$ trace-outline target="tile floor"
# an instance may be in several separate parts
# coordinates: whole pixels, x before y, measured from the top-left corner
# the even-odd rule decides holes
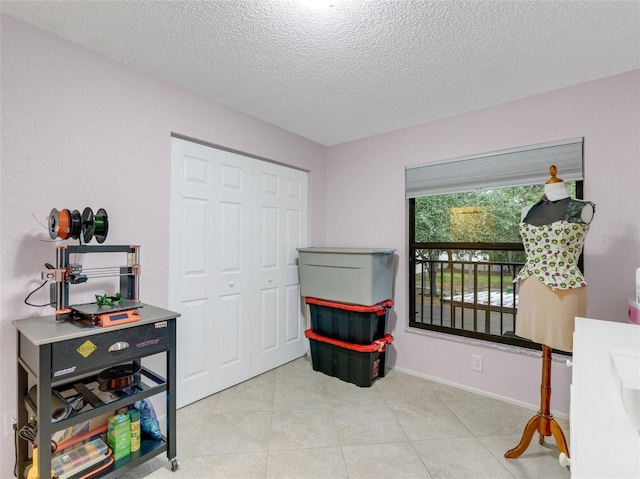
[[[166,456],[157,457],[125,475],[122,479],[309,478],[434,478],[498,479],[503,478],[570,478],[569,471],[558,463],[557,450],[550,436],[541,447],[536,435],[523,455],[517,459],[506,460],[503,453],[518,444],[525,424],[536,411],[526,409],[392,370],[368,388],[362,388],[312,370],[310,358],[304,357],[193,404],[178,411],[177,447],[180,469],[172,473]],[[558,420],[568,440],[569,432],[567,420]]]

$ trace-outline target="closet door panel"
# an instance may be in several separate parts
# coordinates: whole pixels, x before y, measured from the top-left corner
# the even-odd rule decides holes
[[[237,364],[241,361],[243,348],[241,343],[242,337],[242,332],[239,326],[242,308],[241,301],[241,296],[236,294],[219,296],[219,311],[218,315],[219,321],[219,334],[217,344],[219,352],[219,368],[226,368]]]
[[[207,306],[207,301],[197,300],[183,303],[184,308],[182,317],[185,321],[189,321],[189,328],[184,328],[183,334],[177,339],[184,350],[190,350],[192,354],[184,355],[184,361],[185,365],[184,378],[185,381],[199,381],[207,374],[208,368],[208,352],[210,348],[206,341],[206,336],[201,333],[206,330]]]
[[[218,266],[213,294],[218,305],[214,321],[219,354],[211,392],[216,392],[239,383],[251,377],[253,368],[251,357],[251,322],[257,308],[252,290],[251,269],[252,262],[251,215],[252,192],[255,187],[254,173],[250,162],[243,156],[220,150],[213,149],[214,154],[219,163],[216,177],[217,219],[211,247],[214,252],[215,262]]]
[[[211,320],[214,303],[211,297],[215,272],[212,253],[207,240],[213,237],[214,208],[213,181],[215,163],[208,148],[193,143],[172,141],[170,229],[169,282],[169,303],[171,308],[181,313],[181,319],[177,323],[177,346],[179,351],[177,365],[178,390],[177,397],[178,407],[191,403],[209,394],[213,374],[214,350],[208,340],[215,334]]]
[[[284,340],[285,344],[290,344],[302,341],[304,330],[303,316],[301,312],[301,304],[300,289],[298,285],[290,285],[285,288],[286,295],[285,299],[286,303],[284,331]]]
[[[301,333],[301,329],[304,322],[299,301],[294,295],[299,295],[297,265],[297,253],[296,248],[303,245],[306,238],[306,224],[304,225],[305,233],[301,233],[302,226],[298,209],[302,207],[306,208],[306,201],[302,202],[302,177],[306,178],[306,174],[274,164],[263,164],[261,170],[260,190],[261,224],[261,247],[262,255],[259,273],[261,291],[273,290],[276,298],[275,326],[268,332],[275,335],[276,347],[269,350],[262,349],[259,362],[266,368],[272,368],[301,356],[306,352],[306,341]],[[267,328],[267,323],[263,323],[263,327]]]
[[[261,300],[261,308],[259,312],[260,321],[259,326],[261,343],[259,347],[261,352],[274,351],[278,346],[278,317],[280,313],[280,301],[278,287],[275,275],[279,264],[278,249],[279,237],[278,233],[279,217],[280,211],[273,204],[269,205],[263,204],[260,210],[260,236],[259,249],[260,273],[259,277],[260,281],[259,287]],[[277,177],[274,181],[267,182],[272,191],[277,188]]]
[[[278,302],[278,292],[276,288],[266,288],[261,291],[260,325],[260,344],[259,348],[262,353],[274,350],[278,347],[277,335],[278,329],[278,317],[280,308]]]

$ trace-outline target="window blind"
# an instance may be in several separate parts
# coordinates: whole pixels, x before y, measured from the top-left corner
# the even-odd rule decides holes
[[[557,177],[567,181],[583,180],[583,137],[576,138],[463,157],[439,162],[406,167],[406,198],[413,198],[443,194],[458,193],[487,189],[543,184],[550,178],[549,167],[555,164],[557,168]]]

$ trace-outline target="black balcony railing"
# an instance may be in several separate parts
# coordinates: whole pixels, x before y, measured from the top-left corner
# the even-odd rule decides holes
[[[493,341],[536,348],[535,344],[515,336],[518,299],[518,289],[513,280],[524,263],[524,251],[521,243],[415,243],[410,246],[410,273],[409,277],[411,297],[410,326]]]

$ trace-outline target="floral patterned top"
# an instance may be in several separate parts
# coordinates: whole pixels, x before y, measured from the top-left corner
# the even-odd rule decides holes
[[[577,207],[583,208],[584,202],[572,202],[565,217],[569,218],[544,225],[537,226],[522,222],[519,226],[519,231],[523,241],[527,261],[513,282],[515,282],[533,275],[553,290],[564,290],[583,287],[587,285],[585,280],[577,265],[590,225],[586,223],[579,217]]]

